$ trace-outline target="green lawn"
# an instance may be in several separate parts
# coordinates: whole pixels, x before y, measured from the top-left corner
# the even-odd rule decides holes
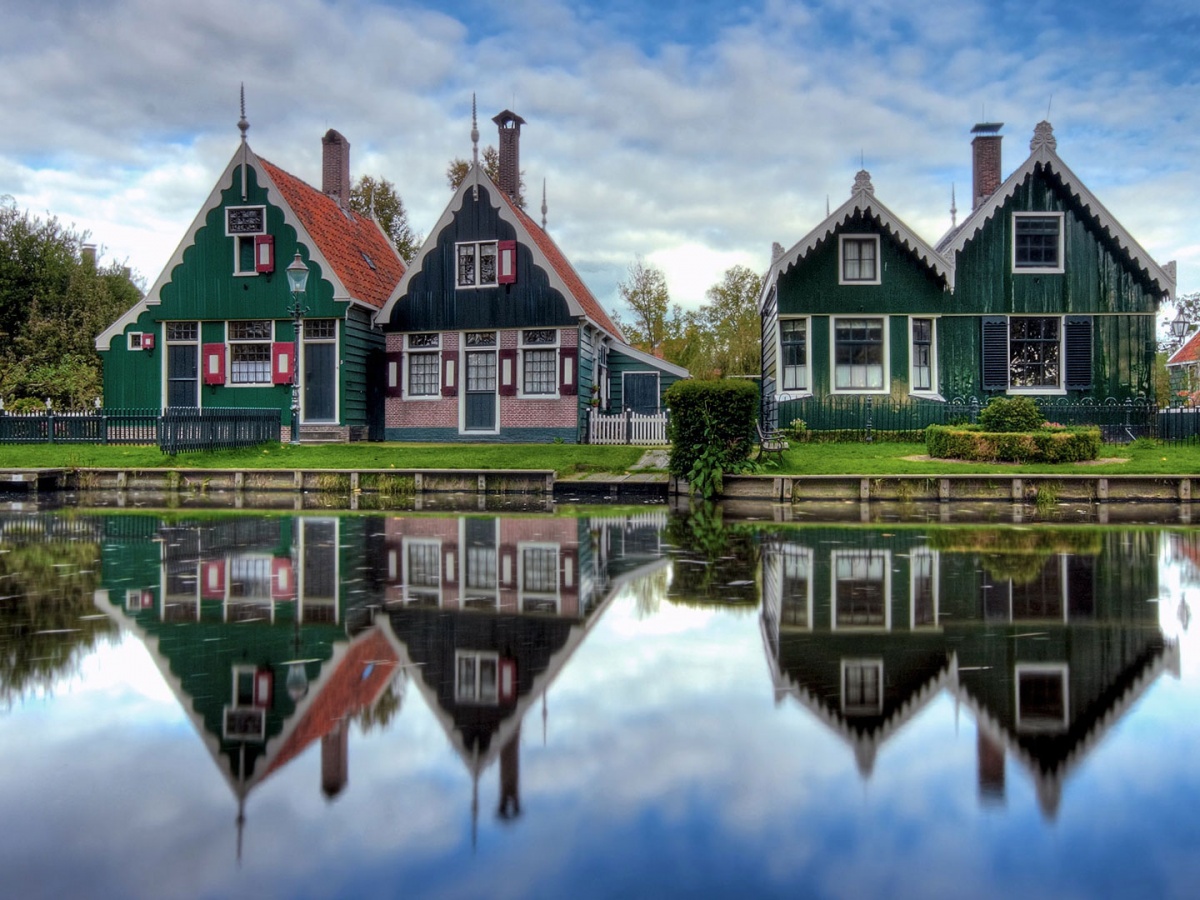
[[[472,444],[355,443],[299,446],[273,445],[265,448],[167,456],[154,447],[75,445],[0,445],[0,468],[78,467],[179,468],[427,469],[440,468],[497,469],[553,469],[559,478],[580,473],[625,473],[641,458],[645,448],[558,444]],[[1112,460],[1082,464],[1024,465],[923,460],[925,444],[863,443],[794,444],[784,455],[783,466],[767,464],[757,470],[763,474],[829,474],[878,475],[901,474],[1020,474],[1073,472],[1103,474],[1200,474],[1200,444],[1159,445],[1148,440],[1128,445],[1102,445],[1101,457]]]

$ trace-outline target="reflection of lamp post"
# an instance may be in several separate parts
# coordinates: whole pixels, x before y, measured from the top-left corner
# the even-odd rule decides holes
[[[299,416],[300,404],[298,358],[304,310],[303,299],[308,277],[308,269],[297,250],[293,261],[286,270],[289,287],[293,300],[289,310],[293,316],[294,328],[294,341],[292,363],[291,431],[290,444],[299,445]]]

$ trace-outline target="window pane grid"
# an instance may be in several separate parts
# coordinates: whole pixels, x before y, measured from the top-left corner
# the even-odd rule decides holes
[[[1056,317],[1039,318],[1015,317],[1010,319],[1010,383],[1012,387],[1057,387],[1059,383],[1060,359],[1060,320]]]
[[[1059,231],[1060,219],[1056,217],[1038,217],[1022,216],[1015,219],[1014,234],[1015,249],[1014,262],[1017,267],[1057,268],[1059,262]]]
[[[932,343],[933,323],[931,319],[912,319],[912,366],[913,390],[924,391],[932,390]]]
[[[555,593],[558,586],[558,554],[555,548],[528,548],[523,551],[522,570],[523,590],[540,593]]]
[[[409,355],[409,395],[424,396],[434,395],[439,392],[439,358],[437,354],[422,353]]]
[[[799,390],[808,388],[807,373],[807,323],[803,320],[783,320],[780,325],[781,331],[781,349],[783,360],[783,390]]]
[[[556,352],[552,350],[524,350],[523,355],[524,370],[523,375],[524,393],[545,394],[555,393],[556,388]]]
[[[231,383],[236,384],[253,384],[270,382],[271,372],[270,345],[258,343],[230,344],[230,361]]]
[[[876,242],[872,239],[845,239],[842,244],[843,254],[843,280],[850,281],[874,281],[876,277]]]
[[[837,321],[835,332],[835,389],[881,389],[883,385],[883,324],[881,319],[846,319]]]

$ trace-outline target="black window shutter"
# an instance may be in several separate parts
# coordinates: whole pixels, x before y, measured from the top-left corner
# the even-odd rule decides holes
[[[982,386],[984,390],[1006,390],[1008,386],[1009,370],[1008,322],[1007,317],[982,317]]]
[[[1065,320],[1065,387],[1070,390],[1090,389],[1093,385],[1093,322],[1091,316],[1068,316]]]

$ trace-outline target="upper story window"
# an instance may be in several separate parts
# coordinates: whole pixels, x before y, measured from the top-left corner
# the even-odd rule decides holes
[[[1063,273],[1063,215],[1059,213],[1013,213],[1013,271],[1018,273],[1037,274]]]
[[[234,275],[252,275],[262,271],[273,271],[273,245],[267,233],[265,206],[226,207],[225,234],[233,238]]]
[[[272,383],[271,346],[273,335],[273,322],[269,319],[228,322],[229,359],[230,363],[230,384],[255,384],[268,385]]]
[[[875,235],[844,235],[839,238],[840,255],[839,274],[839,284],[875,285],[880,284],[879,255],[879,237]]]
[[[457,263],[457,287],[464,288],[498,285],[497,252],[497,241],[462,243],[456,245]]]

